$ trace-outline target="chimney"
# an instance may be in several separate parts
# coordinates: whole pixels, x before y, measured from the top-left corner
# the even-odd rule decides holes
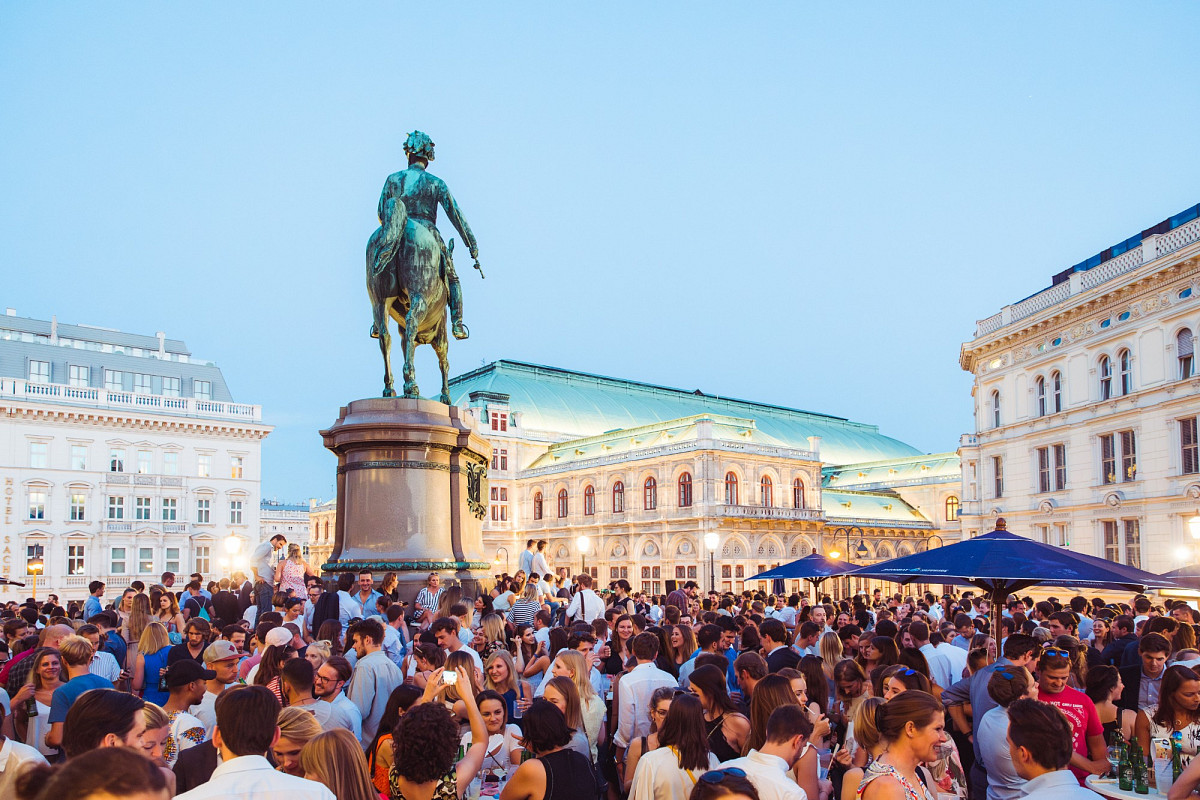
[[[16,317],[16,309],[11,307],[6,307],[6,316],[12,317]]]
[[[160,358],[165,357],[165,332],[158,331],[155,335],[158,340],[158,351]]]

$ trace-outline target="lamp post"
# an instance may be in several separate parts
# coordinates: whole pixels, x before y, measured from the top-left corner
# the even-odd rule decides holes
[[[859,539],[859,545],[852,550],[861,559],[865,558],[869,553],[863,541],[864,531],[858,526],[835,528],[834,535],[835,541],[838,536],[844,533],[846,537],[846,562],[853,565],[851,541],[851,536],[854,531],[858,531]],[[847,574],[845,595],[844,599],[848,599],[850,595],[851,579]],[[836,559],[841,555],[836,549],[829,552],[830,557]]]
[[[720,538],[718,533],[714,531],[710,531],[704,534],[704,543],[706,548],[709,552],[710,560],[710,591],[716,592],[715,571],[715,551],[720,543]]]
[[[505,574],[507,574],[507,570],[509,565],[509,554],[506,547],[501,546],[496,549],[494,564],[499,567],[500,562],[500,557],[499,555],[500,551],[504,551]]]
[[[36,555],[27,561],[28,572],[32,575],[32,597],[36,601],[37,583],[37,578],[44,568],[44,561],[41,556]]]
[[[590,548],[590,540],[588,536],[582,534],[577,537],[576,542],[577,547],[581,555],[581,564],[583,573],[587,574],[586,560],[586,556]]]

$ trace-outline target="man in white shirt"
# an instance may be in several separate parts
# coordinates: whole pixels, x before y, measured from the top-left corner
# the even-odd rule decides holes
[[[361,742],[365,747],[373,741],[387,702],[393,690],[403,683],[403,674],[382,650],[383,627],[377,618],[369,618],[353,624],[350,629],[351,640],[358,659],[346,695],[359,709],[363,721]]]
[[[259,800],[335,800],[333,793],[323,784],[276,771],[264,755],[280,734],[276,721],[281,707],[273,693],[264,686],[251,685],[226,692],[217,706],[217,726],[212,737],[221,760],[208,782],[178,796],[176,800],[236,800],[240,798]]]
[[[589,574],[582,574],[577,578],[580,589],[575,595],[568,607],[566,614],[569,621],[583,621],[591,624],[594,620],[603,618],[605,609],[605,602],[592,590],[593,580]]]
[[[623,752],[635,738],[648,735],[650,731],[649,709],[651,696],[655,690],[661,687],[677,687],[677,680],[668,673],[657,668],[654,663],[659,653],[659,639],[654,633],[644,632],[633,638],[632,649],[637,665],[618,682],[619,726],[614,741]]]
[[[47,763],[46,759],[36,748],[0,735],[0,796],[5,798],[16,797],[15,783],[21,773],[34,765]],[[0,705],[0,727],[3,727],[5,709]]]
[[[121,669],[113,655],[100,649],[101,637],[100,629],[96,625],[86,624],[77,629],[77,634],[87,639],[92,645],[95,652],[89,667],[90,673],[104,678],[115,684],[120,677]]]
[[[402,664],[405,648],[402,632],[406,624],[404,618],[404,607],[394,603],[386,610],[385,619],[383,649],[389,658],[398,666]]]
[[[216,725],[216,716],[215,707],[218,696],[222,694],[229,685],[237,681],[237,673],[241,655],[232,643],[222,639],[214,642],[205,649],[202,656],[205,667],[215,673],[215,677],[207,681],[205,694],[199,703],[190,708],[189,712],[205,726],[206,738],[210,738]]]
[[[484,671],[481,657],[477,651],[464,645],[458,633],[460,624],[456,617],[444,617],[436,619],[430,629],[437,638],[438,646],[445,650],[447,655],[457,652],[464,652],[471,656],[480,674]]]
[[[968,651],[945,642],[945,635],[931,633],[931,643],[938,654],[944,656],[951,664],[951,679],[955,683],[962,678],[968,662]]]
[[[1023,800],[1098,800],[1099,795],[1089,789],[1080,786],[1078,780],[1068,767],[1073,753],[1072,727],[1066,716],[1056,707],[1050,704],[1030,699],[1019,699],[1010,704],[1008,711],[1010,721],[1007,740],[1014,769],[1025,782]]]
[[[528,539],[526,549],[519,555],[518,571],[523,572],[526,578],[533,572],[533,564],[535,553],[536,540]]]
[[[539,540],[536,544],[536,550],[531,564],[530,573],[535,573],[544,576],[551,572],[551,571],[544,553],[546,547],[548,543],[546,540]]]
[[[334,727],[342,727],[354,734],[356,739],[362,740],[362,717],[359,708],[345,696],[343,688],[352,678],[353,670],[348,660],[341,656],[332,656],[314,672],[314,695],[330,703],[334,709],[328,729]]]
[[[316,720],[323,730],[329,730],[333,725],[334,710],[331,703],[315,696],[314,691],[315,671],[311,662],[302,658],[293,658],[285,663],[280,672],[281,684],[288,707],[298,707],[313,714]]]
[[[772,712],[766,725],[766,740],[760,750],[751,750],[746,756],[723,763],[720,768],[737,768],[743,770],[747,777],[757,790],[760,800],[808,800],[805,791],[799,787],[791,777],[791,770],[803,752],[813,729],[813,725],[802,708],[797,705],[781,705]]]
[[[928,624],[921,620],[916,620],[910,625],[909,630],[915,645],[924,654],[929,665],[931,676],[938,686],[944,689],[949,687],[955,682],[951,662],[943,655],[939,653],[929,641],[930,635]]]

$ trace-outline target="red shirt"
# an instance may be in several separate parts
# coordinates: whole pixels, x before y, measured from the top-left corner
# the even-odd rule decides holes
[[[1072,728],[1073,751],[1090,759],[1086,739],[1091,736],[1103,736],[1103,728],[1093,701],[1082,692],[1067,686],[1059,694],[1053,694],[1043,691],[1039,692],[1038,699],[1056,706],[1070,721]],[[1072,770],[1082,786],[1088,773],[1073,767]]]

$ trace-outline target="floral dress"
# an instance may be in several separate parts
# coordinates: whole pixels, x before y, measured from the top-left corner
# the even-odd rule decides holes
[[[431,796],[431,800],[459,800],[458,795],[456,773],[453,768],[448,773],[438,780]],[[399,776],[394,763],[389,775],[390,790],[389,795],[392,800],[406,800],[400,788],[398,780]]]
[[[937,800],[923,782],[914,787],[904,776],[891,765],[877,760],[868,765],[856,793],[856,798],[861,798],[865,789],[870,782],[882,776],[889,776],[893,778],[901,785],[906,800]]]

